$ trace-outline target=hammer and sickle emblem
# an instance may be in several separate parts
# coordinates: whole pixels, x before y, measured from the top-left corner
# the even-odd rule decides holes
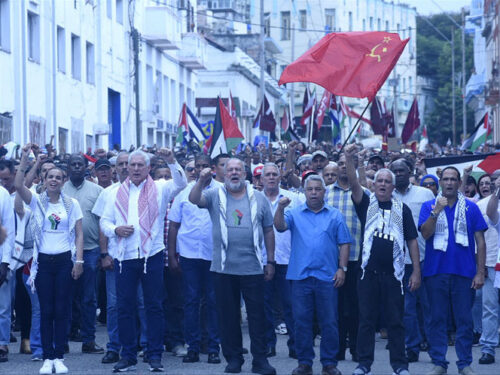
[[[377,59],[377,62],[381,62],[381,53],[383,53],[387,52],[387,48],[385,47],[383,47],[381,52],[377,53],[376,52],[379,47],[383,44],[386,43],[387,45],[392,38],[388,37],[384,37],[384,40],[380,43],[374,46],[371,50],[369,54],[366,54],[366,56],[373,57]]]

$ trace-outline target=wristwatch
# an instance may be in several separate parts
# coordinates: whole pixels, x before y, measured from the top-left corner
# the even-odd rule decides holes
[[[339,266],[339,269],[341,269],[345,272],[347,272],[348,269],[347,266]]]
[[[437,214],[432,210],[430,213],[430,217],[434,219],[437,219],[438,218],[438,214]]]
[[[276,266],[276,261],[269,261],[268,259],[267,264],[273,264],[271,265]]]
[[[101,260],[102,259],[103,259],[109,255],[107,252],[105,253],[100,253]]]

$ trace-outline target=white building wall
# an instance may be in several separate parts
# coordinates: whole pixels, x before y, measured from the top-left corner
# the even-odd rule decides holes
[[[69,152],[97,146],[108,147],[108,136],[104,134],[96,136],[96,130],[105,130],[108,123],[108,88],[120,93],[121,145],[125,149],[136,142],[136,124],[133,74],[134,70],[128,11],[128,1],[122,0],[122,12],[118,12],[116,0],[88,2],[84,0],[69,1],[57,0],[1,0],[6,2],[9,11],[10,31],[8,48],[0,47],[0,80],[2,87],[0,102],[0,113],[12,113],[13,121],[12,131],[14,141],[21,144],[34,140],[43,144],[49,141],[53,135],[56,148],[61,148],[59,135],[67,132],[65,151]],[[141,118],[147,119],[141,124],[142,144],[154,143],[171,146],[180,108],[182,97],[193,103],[196,87],[196,72],[183,67],[177,58],[177,51],[161,51],[142,37],[140,49],[140,92]],[[28,59],[28,11],[39,16],[39,59]],[[135,0],[134,23],[141,34],[148,21],[145,10],[147,6],[158,6],[158,2],[151,0]],[[72,34],[80,38],[80,79],[73,77],[71,59],[72,50],[71,41]],[[94,45],[94,82],[87,82],[86,42]],[[63,70],[58,67],[58,53],[57,26],[64,28],[65,62]],[[173,17],[165,22],[175,22],[180,30],[187,25],[184,12],[177,10]],[[30,119],[41,124],[41,131],[36,139],[30,136]],[[151,67],[153,74],[152,84],[145,79],[147,66]],[[167,126],[157,130],[158,120],[170,123],[170,133],[166,131]],[[177,1],[169,0],[163,6],[170,7]],[[196,9],[196,2],[192,0],[191,5]],[[155,87],[157,76],[161,78]],[[151,106],[156,100],[158,106]]]

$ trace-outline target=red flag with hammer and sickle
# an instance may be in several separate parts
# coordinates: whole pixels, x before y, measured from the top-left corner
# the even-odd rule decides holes
[[[373,99],[380,88],[383,84],[402,53],[409,39],[401,40],[397,33],[379,32],[349,32],[347,33],[332,33],[328,34],[296,60],[287,66],[280,77],[279,85],[291,82],[313,82],[323,87],[330,92],[336,95],[352,97]]]

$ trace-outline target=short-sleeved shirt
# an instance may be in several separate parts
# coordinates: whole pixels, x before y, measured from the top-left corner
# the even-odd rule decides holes
[[[70,231],[69,224],[71,221],[61,198],[58,203],[49,203],[46,210],[42,226],[42,235],[40,239],[40,244],[38,250],[39,253],[49,254],[53,255],[71,251],[72,247],[70,243]],[[73,205],[69,214],[75,216],[72,218],[76,221],[83,218],[82,212],[78,200],[71,198]],[[32,211],[38,210],[38,196],[33,193],[32,200],[30,203],[30,207]]]
[[[492,196],[491,195],[478,201],[477,205],[483,215],[483,217],[488,224],[488,228],[484,233],[486,248],[486,267],[495,267],[497,262],[498,256],[498,250],[500,245],[499,238],[499,234],[497,229],[491,222],[488,217],[486,212],[488,203]]]
[[[393,253],[394,247],[394,242],[390,239],[389,235],[395,235],[391,231],[391,216],[392,200],[388,201],[378,202],[383,221],[382,228],[377,228],[374,233],[370,255],[366,269],[369,270],[388,273],[390,274],[394,273],[394,257]],[[417,238],[418,234],[413,219],[411,211],[406,204],[403,203],[402,213],[403,223],[403,233],[405,242]],[[356,211],[361,222],[362,228],[362,238],[364,238],[364,234],[370,198],[367,194],[363,194],[362,200],[359,204],[355,204]]]
[[[313,277],[323,281],[332,281],[338,267],[339,250],[338,246],[344,244],[351,243],[352,239],[344,218],[338,209],[325,204],[319,212],[311,211],[306,204],[302,204],[285,212],[285,219],[287,226],[291,233],[292,248],[286,277],[290,280],[302,280],[309,277]]]
[[[445,206],[444,211],[448,224],[448,246],[446,251],[438,250],[434,249],[434,235],[426,240],[426,251],[423,272],[424,277],[433,276],[437,274],[453,274],[467,277],[472,279],[476,272],[475,247],[475,242],[474,233],[478,231],[485,231],[488,227],[477,205],[466,199],[465,201],[466,209],[466,217],[469,247],[465,247],[455,242],[454,219],[455,212],[458,200],[452,207]],[[429,217],[435,203],[435,199],[423,204],[421,209],[418,226],[419,230]]]
[[[254,275],[263,273],[263,269],[261,263],[257,257],[253,241],[253,231],[250,214],[250,202],[246,193],[241,199],[234,199],[231,194],[227,194],[226,223],[228,234],[228,243],[224,268],[222,270],[221,253],[221,236],[220,221],[219,192],[220,188],[215,188],[204,191],[203,193],[212,222],[213,254],[211,267],[211,271],[228,274],[241,275]],[[273,223],[273,218],[269,204],[264,195],[260,192],[255,190],[254,192],[257,205],[257,217],[259,236],[259,244],[263,243],[263,228],[272,227]]]
[[[75,199],[79,202],[83,214],[82,225],[84,244],[84,250],[90,250],[99,247],[99,217],[92,212],[95,203],[103,190],[102,187],[94,183],[85,180],[80,186],[75,187],[71,181],[66,182],[63,187],[62,192],[68,196]]]

